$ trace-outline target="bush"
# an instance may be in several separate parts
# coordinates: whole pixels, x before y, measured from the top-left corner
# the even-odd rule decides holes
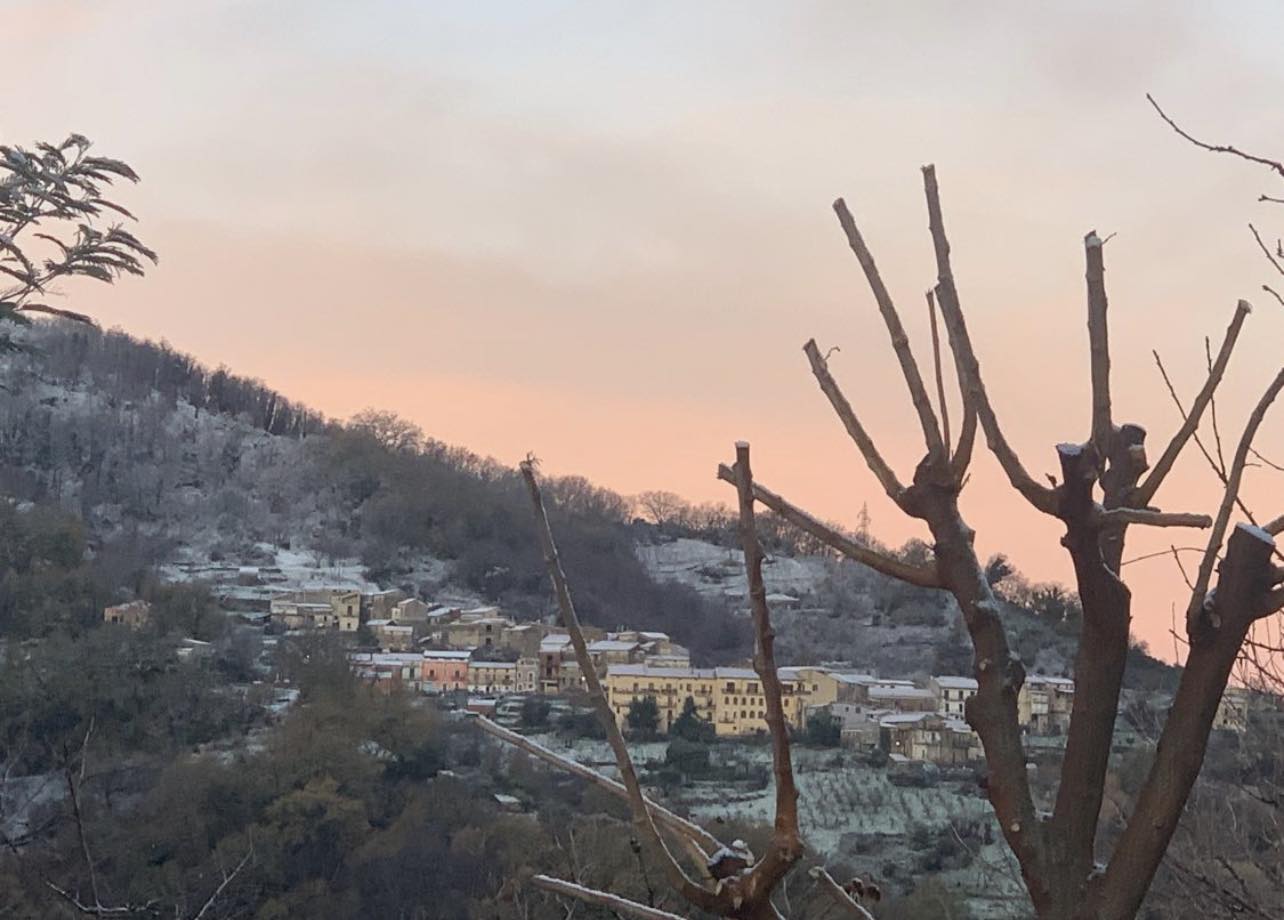
[[[576,738],[585,738],[597,740],[605,739],[606,733],[599,720],[593,712],[569,711],[564,714],[558,719],[557,728],[560,735]]]
[[[805,738],[806,743],[822,747],[838,747],[841,743],[841,721],[826,710],[821,710],[808,717]]]
[[[522,703],[520,719],[523,726],[529,728],[539,728],[547,725],[551,709],[550,704],[538,696],[528,696]]]
[[[710,751],[706,744],[678,737],[671,740],[666,750],[665,759],[666,767],[675,769],[689,777],[701,777],[710,773]]]

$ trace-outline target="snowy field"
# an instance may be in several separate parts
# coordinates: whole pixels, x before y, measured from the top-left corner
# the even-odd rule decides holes
[[[1002,842],[989,805],[974,784],[945,780],[925,788],[894,785],[884,768],[868,766],[854,751],[793,747],[801,829],[808,847],[830,864],[885,880],[891,863],[911,875],[930,874],[969,898],[970,916],[983,920],[1015,920],[1029,915],[1015,865]],[[698,782],[688,784],[667,799],[652,791],[665,804],[704,823],[741,822],[769,824],[774,818],[774,790],[771,784],[757,790],[724,783]],[[550,734],[535,739],[558,753],[619,778],[606,742],[583,739],[567,741]],[[959,850],[972,854],[967,866],[925,872],[916,868],[923,857],[922,846],[914,843],[915,836],[957,840]],[[770,749],[765,745],[720,742],[712,746],[714,762],[770,765]],[[641,768],[662,765],[667,743],[629,744],[636,764]],[[976,830],[989,828],[989,841],[975,839]]]

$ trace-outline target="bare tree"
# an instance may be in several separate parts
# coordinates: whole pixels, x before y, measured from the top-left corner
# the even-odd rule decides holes
[[[110,213],[133,221],[133,215],[123,206],[105,197],[108,187],[117,179],[138,182],[136,171],[120,160],[90,154],[90,140],[74,133],[60,144],[37,143],[33,149],[0,145],[0,270],[9,286],[0,288],[0,323],[29,324],[31,314],[48,314],[90,323],[88,315],[53,306],[43,300],[56,293],[53,283],[66,277],[83,276],[110,283],[122,274],[143,275],[145,262],[157,263],[157,255],[118,222],[96,227],[97,220]],[[0,332],[0,352],[18,347],[8,334]]]
[[[804,855],[800,826],[782,689],[774,658],[774,639],[761,569],[763,560],[754,520],[754,488],[747,443],[739,443],[733,475],[738,486],[740,534],[744,553],[756,639],[754,667],[763,685],[775,780],[775,814],[773,834],[766,853],[757,859],[740,840],[726,846],[705,829],[659,806],[645,795],[618,724],[590,658],[546,514],[533,460],[524,461],[520,467],[535,510],[538,533],[563,624],[568,631],[590,695],[606,734],[622,779],[619,783],[480,718],[479,725],[490,734],[628,799],[638,841],[660,856],[670,888],[689,906],[716,916],[754,920],[777,920],[782,916],[772,900],[790,871]],[[544,890],[606,908],[620,916],[671,920],[681,915],[562,879],[538,875],[531,882]],[[821,868],[812,873],[819,892],[849,916],[868,920],[870,914]],[[676,856],[670,844],[677,844],[687,865]]]
[[[658,526],[663,526],[673,523],[687,523],[691,510],[688,502],[680,496],[671,492],[654,490],[640,493],[634,499],[637,509],[647,517],[650,521]]]
[[[1255,433],[1284,383],[1282,369],[1254,408],[1227,469],[1224,492],[1216,516],[1158,511],[1152,500],[1210,404],[1250,307],[1240,300],[1200,395],[1152,469],[1146,460],[1144,427],[1114,420],[1111,397],[1103,240],[1093,231],[1085,237],[1088,323],[1091,364],[1091,425],[1087,441],[1056,446],[1061,476],[1046,486],[1029,473],[1006,438],[984,381],[956,288],[935,172],[929,165],[922,172],[938,273],[933,296],[941,312],[962,393],[963,415],[957,442],[947,442],[896,307],[852,215],[841,198],[833,206],[885,322],[927,449],[907,485],[885,461],[831,372],[826,358],[813,340],[804,347],[812,372],[876,479],[902,512],[925,523],[933,537],[934,559],[914,566],[847,540],[774,492],[754,484],[754,498],[852,558],[896,579],[951,592],[960,607],[974,646],[974,668],[980,689],[967,706],[967,719],[982,740],[989,772],[988,793],[1006,841],[1016,856],[1036,914],[1042,918],[1094,920],[1135,917],[1162,858],[1197,774],[1221,695],[1250,626],[1284,606],[1281,571],[1270,566],[1277,527],[1229,526]],[[1039,813],[1032,798],[1016,704],[1025,670],[1008,643],[998,604],[959,507],[978,426],[1013,488],[1036,510],[1062,521],[1084,614],[1075,670],[1076,692],[1054,812]],[[1098,852],[1098,824],[1128,645],[1131,593],[1119,576],[1127,529],[1131,526],[1210,528],[1185,618],[1190,652],[1172,709],[1134,811],[1108,859]],[[733,469],[723,466],[718,476],[741,487]]]
[[[396,453],[417,453],[425,443],[424,433],[420,427],[391,411],[366,408],[357,413],[348,422],[350,428],[368,435],[386,449]]]
[[[1215,515],[1159,510],[1153,500],[1182,452],[1215,408],[1215,395],[1251,307],[1239,300],[1216,355],[1209,346],[1207,378],[1153,466],[1148,461],[1143,426],[1114,418],[1103,240],[1093,231],[1084,240],[1091,381],[1088,438],[1055,446],[1060,475],[1045,485],[1028,472],[1004,433],[984,381],[954,279],[935,170],[927,165],[923,177],[937,277],[928,301],[933,325],[939,308],[964,406],[956,440],[947,433],[943,371],[937,371],[935,407],[897,310],[855,220],[841,198],[833,206],[850,247],[856,256],[884,321],[924,439],[925,453],[907,485],[887,463],[830,370],[828,358],[812,339],[804,348],[812,373],[876,480],[903,513],[926,524],[933,541],[931,557],[905,559],[857,541],[753,479],[746,445],[738,445],[736,464],[719,466],[718,477],[735,486],[757,638],[755,662],[773,713],[779,710],[769,615],[761,589],[760,555],[752,510],[756,502],[839,553],[908,584],[947,591],[956,599],[972,641],[978,690],[967,706],[967,719],[982,741],[988,768],[987,793],[1038,917],[1050,920],[1122,920],[1136,916],[1160,866],[1199,773],[1221,697],[1253,626],[1284,609],[1284,569],[1272,564],[1284,515],[1258,526],[1239,493],[1258,429],[1284,385],[1284,368],[1275,375],[1250,413],[1231,457],[1213,461],[1224,489]],[[958,508],[979,431],[1014,489],[1036,511],[1059,519],[1075,574],[1083,618],[1075,669],[1076,694],[1052,813],[1035,808],[1016,706],[1025,670],[1010,646],[986,566],[975,556],[974,535]],[[1188,652],[1175,698],[1132,809],[1108,854],[1098,838],[1108,765],[1128,650],[1131,592],[1121,576],[1127,533],[1132,525],[1208,529],[1183,620]],[[770,719],[776,780],[776,828],[770,852],[709,889],[708,876],[694,880],[665,846],[665,832],[700,862],[714,843],[706,832],[646,800],[580,639],[574,643],[608,733],[642,839],[664,854],[671,885],[689,905],[720,916],[775,917],[770,895],[802,854],[787,737],[779,720]],[[522,465],[541,525],[541,538],[565,623],[574,637],[579,631],[531,464]],[[658,916],[644,905],[623,909],[615,897],[541,877],[535,883],[639,917]],[[845,891],[818,869],[819,888],[832,894]],[[859,903],[834,896],[851,916],[864,915]],[[580,773],[586,771],[546,751],[543,759]],[[933,369],[942,367],[939,333],[933,339]],[[1237,507],[1248,521],[1230,527]]]

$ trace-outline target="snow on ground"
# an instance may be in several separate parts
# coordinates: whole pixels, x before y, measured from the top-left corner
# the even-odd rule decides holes
[[[740,601],[748,595],[742,551],[688,538],[680,538],[670,542],[639,545],[636,551],[640,560],[653,577],[662,581],[673,581],[688,585],[706,595]],[[765,563],[763,574],[768,591],[800,596],[808,593],[826,579],[829,563],[822,558],[773,556]]]
[[[1027,916],[1029,911],[1012,858],[1002,842],[988,802],[973,783],[944,780],[927,787],[898,786],[892,783],[885,768],[870,766],[854,751],[793,747],[801,831],[808,846],[829,863],[840,863],[876,877],[883,877],[889,864],[899,865],[905,875],[920,875],[915,866],[923,851],[914,849],[912,838],[925,829],[933,836],[958,833],[963,847],[975,854],[967,867],[929,873],[969,898],[970,916],[983,920],[1010,920]],[[744,822],[770,824],[774,817],[774,786],[770,783],[760,789],[726,782],[691,782],[663,801],[703,823]],[[567,740],[551,734],[534,738],[554,751],[618,779],[618,774],[607,742],[584,739]],[[711,746],[713,762],[770,765],[770,748],[764,744],[719,742]],[[642,769],[663,764],[666,741],[629,744],[634,761]],[[990,827],[992,842],[987,844],[968,838],[967,827]]]

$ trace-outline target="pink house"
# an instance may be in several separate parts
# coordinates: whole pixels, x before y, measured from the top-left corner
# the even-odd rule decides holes
[[[443,692],[455,690],[467,690],[469,683],[469,661],[472,653],[466,651],[425,651],[421,665],[421,688],[428,692]]]

